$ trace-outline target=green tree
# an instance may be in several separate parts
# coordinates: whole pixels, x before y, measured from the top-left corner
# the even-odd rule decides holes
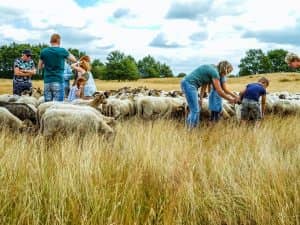
[[[75,56],[76,59],[81,59],[79,58],[83,56],[86,55],[86,52],[83,52],[77,49],[69,48],[68,50],[71,54]]]
[[[242,58],[239,65],[240,70],[239,73],[240,76],[256,74],[264,73],[268,73],[269,72],[271,68],[271,64],[268,58],[263,52],[261,49],[251,49],[246,52],[246,57]]]
[[[280,72],[291,71],[291,70],[288,66],[284,59],[287,53],[287,51],[282,49],[276,49],[274,50],[268,51],[267,55],[270,61],[271,65],[271,71],[269,72]]]
[[[119,51],[112,51],[107,57],[106,70],[106,74],[105,79],[112,80],[119,80],[117,81],[126,80],[135,80],[139,78],[138,68],[137,67],[134,58],[131,56],[127,56]]]
[[[38,62],[41,50],[45,48],[50,46],[45,44],[40,44],[32,45],[25,43],[23,43],[19,44],[14,42],[8,45],[4,45],[0,46],[0,77],[3,78],[12,78],[13,76],[13,64],[15,59],[21,57],[23,49],[30,49],[32,52],[32,58],[34,62],[36,67],[37,67]],[[86,54],[82,52],[81,52],[77,49],[69,49],[71,53],[78,57],[84,55]],[[40,79],[42,78],[41,74],[36,74],[38,75],[33,76],[33,79]]]
[[[162,64],[159,63],[159,72],[161,77],[172,77],[174,76],[172,71],[170,67],[164,63]]]
[[[91,71],[93,75],[94,78],[99,79],[105,79],[106,70],[106,66],[98,59],[94,59],[92,63],[92,67]]]
[[[21,57],[23,49],[30,49],[32,52],[32,58],[36,66],[37,66],[38,61],[40,52],[42,48],[47,47],[47,45],[41,44],[36,45],[24,44],[18,44],[13,42],[9,45],[4,45],[0,47],[0,76],[3,77],[8,78],[12,78],[13,74],[13,64],[15,59]],[[35,78],[40,78],[42,77],[36,76],[32,77]]]
[[[155,59],[151,56],[149,55],[140,60],[139,60],[137,64],[139,72],[142,78],[160,77],[160,68],[159,63],[157,63]]]
[[[177,77],[185,77],[186,75],[187,74],[182,72],[178,74]]]

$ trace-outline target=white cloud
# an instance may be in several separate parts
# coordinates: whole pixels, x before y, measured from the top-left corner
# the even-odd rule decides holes
[[[118,49],[139,59],[149,54],[171,66],[175,73],[184,72],[188,73],[196,66],[203,63],[217,63],[217,61],[226,58],[236,66],[249,48],[260,48],[264,51],[279,47],[289,50],[300,50],[298,47],[289,42],[283,45],[279,38],[274,38],[275,43],[270,43],[269,39],[283,32],[288,32],[288,29],[299,28],[300,6],[293,0],[264,1],[258,0],[214,0],[210,1],[204,0],[199,1],[191,0],[154,0],[150,1],[132,0],[119,0],[101,1],[92,7],[82,8],[72,0],[57,1],[59,0],[37,2],[33,0],[20,1],[16,0],[0,2],[0,34],[3,39],[19,42],[37,42],[48,43],[51,33],[60,32],[64,46],[78,48],[95,58],[105,59],[109,51]],[[149,45],[156,37],[160,37],[161,48]],[[187,12],[193,12],[192,16],[188,16]],[[167,43],[167,48],[164,48],[163,43]],[[238,72],[236,67],[234,73]],[[260,35],[256,37],[256,33]],[[284,35],[288,37],[292,35]]]

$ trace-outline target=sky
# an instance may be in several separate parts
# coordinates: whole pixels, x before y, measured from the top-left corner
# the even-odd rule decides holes
[[[69,48],[76,48],[87,53],[93,59],[99,59],[104,62],[111,51],[118,50],[139,60],[148,55],[152,56],[157,60],[170,66],[176,76],[180,72],[189,73],[200,65],[205,64],[216,64],[221,60],[227,60],[234,65],[234,74],[238,73],[238,66],[240,59],[244,57],[247,50],[252,49],[262,49],[265,53],[270,50],[280,48],[300,54],[300,5],[297,0],[160,0],[44,0],[40,1],[32,0],[11,0],[0,2],[0,45],[9,44],[13,42],[34,44],[43,43],[49,44],[51,34],[60,33],[62,40],[62,47]]]

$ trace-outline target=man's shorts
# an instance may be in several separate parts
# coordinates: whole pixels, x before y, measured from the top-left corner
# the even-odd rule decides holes
[[[14,79],[13,82],[13,94],[17,95],[21,95],[22,92],[26,90],[30,91],[32,87],[32,83],[29,81],[19,81]]]
[[[241,115],[241,119],[244,120],[259,120],[262,118],[261,113],[260,106],[259,102],[252,100],[248,99],[244,99],[242,100]]]

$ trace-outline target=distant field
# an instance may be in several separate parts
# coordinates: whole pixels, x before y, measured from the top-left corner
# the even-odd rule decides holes
[[[257,81],[259,77],[264,76],[270,79],[271,82],[268,91],[272,92],[279,91],[300,92],[300,73],[279,73],[277,74],[268,74],[249,76],[242,77],[236,78],[228,78],[228,84],[229,88],[235,91],[239,91],[243,89],[247,83],[253,82]],[[141,79],[137,81],[125,82],[96,80],[97,90],[104,90],[117,89],[125,86],[136,87],[141,86],[145,86],[151,88],[166,90],[180,90],[180,85],[179,85],[181,78],[157,78],[153,79]],[[8,79],[0,79],[0,94],[7,93],[12,93],[12,80]],[[43,81],[34,81],[33,85],[36,87],[40,87],[43,88]]]

